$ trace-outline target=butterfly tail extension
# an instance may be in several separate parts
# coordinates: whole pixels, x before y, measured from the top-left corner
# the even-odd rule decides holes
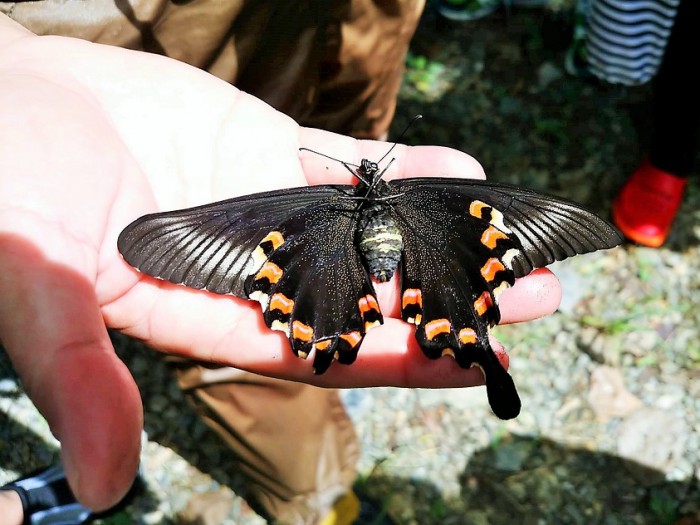
[[[519,415],[521,408],[521,402],[513,379],[501,363],[490,344],[488,337],[479,337],[476,331],[470,328],[462,328],[458,333],[459,351],[455,354],[455,358],[460,366],[464,368],[475,366],[481,369],[485,379],[488,402],[494,414],[501,419],[513,419]]]
[[[521,408],[521,401],[515,384],[511,376],[501,364],[493,350],[489,344],[489,348],[480,353],[476,363],[481,369],[485,377],[487,394],[490,407],[496,416],[504,420],[513,419],[519,415]]]
[[[445,318],[441,318],[419,325],[416,330],[416,338],[427,357],[435,359],[444,356],[452,356],[461,368],[469,368],[476,366],[480,368],[485,378],[488,402],[494,414],[501,419],[507,420],[517,417],[521,409],[521,402],[513,379],[500,362],[489,342],[487,332],[480,333],[478,328],[465,327],[459,328],[455,327]]]

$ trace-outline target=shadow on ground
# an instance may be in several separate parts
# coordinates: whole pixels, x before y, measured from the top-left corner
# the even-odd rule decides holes
[[[363,489],[378,498],[400,524],[480,525],[514,523],[526,525],[563,523],[570,524],[637,524],[662,525],[680,523],[683,516],[690,520],[682,523],[698,523],[699,515],[700,490],[697,479],[668,483],[659,472],[605,453],[579,448],[567,447],[547,439],[508,435],[497,444],[481,450],[471,458],[460,479],[461,494],[446,497],[435,486],[416,479],[400,479],[383,476],[380,466],[363,481]]]

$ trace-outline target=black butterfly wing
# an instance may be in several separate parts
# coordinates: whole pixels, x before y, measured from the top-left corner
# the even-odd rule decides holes
[[[497,210],[503,217],[503,223],[520,241],[523,251],[512,259],[511,264],[516,277],[525,276],[533,270],[578,254],[582,254],[618,246],[623,240],[619,233],[611,224],[574,202],[536,192],[525,188],[482,180],[439,178],[414,178],[390,183],[398,191],[419,191],[430,188],[436,189],[449,188],[450,192],[463,195],[467,202],[480,201]]]
[[[393,214],[404,239],[402,316],[417,325],[416,338],[428,357],[435,358],[446,353],[453,354],[461,367],[480,366],[485,374],[489,401],[495,414],[504,419],[516,417],[520,409],[520,401],[513,380],[500,364],[488,341],[488,329],[499,321],[498,297],[503,290],[513,284],[515,278],[525,275],[534,269],[571,256],[616,246],[622,241],[617,231],[608,223],[575,203],[512,186],[478,180],[425,178],[396,181],[389,183],[397,196],[390,201]]]
[[[441,188],[421,187],[413,190],[405,184],[400,195],[391,200],[391,212],[402,234],[404,245],[402,264],[402,317],[408,322],[416,324],[416,337],[425,354],[434,359],[446,354],[454,356],[460,366],[467,368],[473,365],[481,367],[485,375],[489,401],[495,414],[504,420],[516,417],[520,410],[520,401],[513,380],[498,360],[489,343],[488,330],[501,319],[497,304],[500,293],[514,283],[515,277],[507,261],[522,249],[516,237],[500,226],[499,221],[486,213],[481,205],[470,206],[460,193]]]
[[[359,200],[338,200],[300,210],[291,218],[277,226],[274,234],[281,240],[257,272],[249,277],[246,283],[246,295],[261,302],[268,327],[287,332],[294,354],[304,357],[315,349],[314,373],[323,373],[335,359],[345,364],[353,363],[367,329],[383,322],[374,290],[355,245]]]
[[[256,194],[193,208],[144,216],[127,226],[119,236],[118,247],[126,261],[143,273],[189,287],[256,300],[261,303],[268,327],[286,332],[295,354],[305,357],[315,349],[314,369],[321,374],[335,358],[344,363],[353,363],[367,328],[382,321],[374,292],[354,244],[358,201],[346,198],[354,193],[351,186],[315,186]]]
[[[188,209],[146,215],[134,221],[121,232],[118,241],[118,249],[127,262],[143,273],[178,284],[222,294],[232,294],[238,297],[247,298],[244,288],[245,280],[254,268],[253,252],[277,225],[302,209],[337,195],[342,189],[330,186],[314,186],[244,196]],[[273,242],[269,238],[266,244]]]

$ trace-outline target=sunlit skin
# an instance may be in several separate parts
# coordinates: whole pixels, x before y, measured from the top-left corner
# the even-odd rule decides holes
[[[23,514],[21,501],[17,493],[13,491],[0,491],[0,511],[2,512],[3,522],[7,525],[22,525],[23,519]]]
[[[164,352],[224,363],[254,372],[329,387],[388,385],[411,387],[452,387],[482,384],[479,369],[461,370],[451,358],[428,361],[413,338],[414,327],[400,320],[400,294],[395,280],[376,286],[385,324],[369,331],[354,366],[333,365],[322,377],[311,373],[311,362],[293,357],[284,335],[266,328],[257,303],[176,286],[141,275],[123,261],[116,250],[116,237],[125,225],[145,213],[180,208],[263,190],[321,183],[350,183],[353,176],[340,164],[298,149],[303,146],[356,164],[363,158],[380,159],[388,145],[305,128],[254,98],[205,73],[167,58],[58,37],[36,37],[0,14],[0,297],[0,338],[31,397],[61,442],[62,459],[70,485],[82,503],[99,511],[119,501],[131,484],[138,462],[142,416],[140,396],[129,371],[115,355],[105,327],[118,329]],[[480,164],[467,155],[447,148],[397,146],[387,178],[427,176],[484,177]],[[526,321],[552,313],[560,301],[560,287],[552,273],[542,270],[520,280],[500,297],[503,323]],[[500,343],[492,342],[507,365]]]

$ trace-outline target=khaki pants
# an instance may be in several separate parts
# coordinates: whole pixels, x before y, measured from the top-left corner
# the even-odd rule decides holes
[[[192,1],[148,0],[42,0],[16,3],[0,1],[0,10],[37,34],[57,34],[166,55],[200,67],[254,95],[296,119],[300,124],[367,138],[384,137],[394,113],[405,54],[423,8],[424,0],[196,0]],[[278,523],[315,524],[327,514],[337,499],[352,487],[359,444],[336,391],[266,378],[232,369],[178,361],[175,366],[179,383],[203,419],[219,433],[240,460],[239,469],[248,477],[253,505]]]
[[[426,0],[88,0],[41,0],[29,2],[8,2],[0,0],[0,10],[35,33],[72,36],[96,42],[163,54],[206,70],[267,102],[304,125],[367,138],[381,137],[387,130],[393,115],[406,51]]]
[[[260,514],[284,524],[315,524],[330,511],[337,499],[349,490],[356,477],[355,467],[359,452],[358,440],[336,390],[318,388],[304,384],[267,378],[228,367],[211,368],[206,365],[184,361],[176,364],[179,384],[203,420],[219,434],[233,450],[240,463],[235,467],[248,479],[248,499]]]

